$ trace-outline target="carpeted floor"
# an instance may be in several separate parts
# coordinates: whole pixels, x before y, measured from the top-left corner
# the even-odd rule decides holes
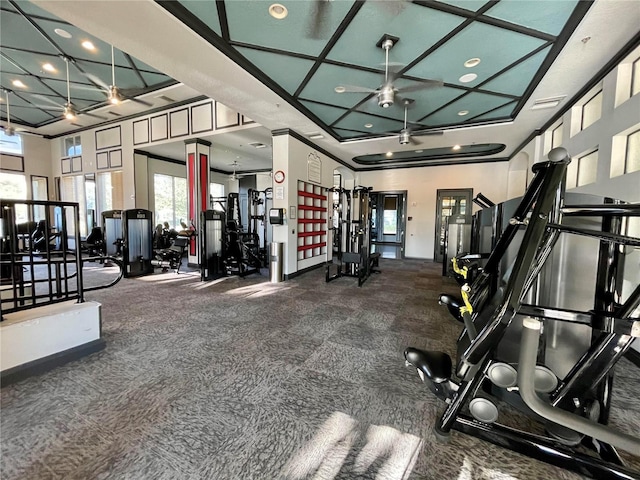
[[[361,289],[351,277],[325,284],[323,270],[315,270],[282,284],[270,284],[265,277],[230,278],[202,284],[196,275],[168,273],[121,281],[116,287],[87,294],[87,299],[101,302],[106,350],[1,390],[1,478],[12,479],[333,479],[575,479],[579,476],[456,432],[447,446],[436,442],[431,429],[443,406],[420,381],[414,371],[405,368],[402,352],[406,346],[440,350],[453,354],[460,328],[436,302],[439,292],[457,288],[440,274],[440,265],[422,261],[381,260],[381,274],[372,276]],[[626,360],[621,366],[622,389],[612,416],[614,423],[628,431],[640,432],[639,374]],[[88,284],[100,278],[105,269],[97,265],[87,270]]]

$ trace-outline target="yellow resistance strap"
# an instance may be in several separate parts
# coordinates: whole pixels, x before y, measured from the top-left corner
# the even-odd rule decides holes
[[[459,268],[456,257],[455,257],[451,259],[453,266],[453,268],[454,272],[460,275],[465,279],[467,279],[468,269],[465,265],[463,268]]]

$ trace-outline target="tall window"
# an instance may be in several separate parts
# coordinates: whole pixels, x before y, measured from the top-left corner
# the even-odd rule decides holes
[[[32,195],[32,200],[47,201],[48,199],[48,178],[41,176],[35,176],[31,175]],[[45,220],[45,206],[35,206],[34,209],[34,221]]]
[[[212,209],[218,211],[223,211],[223,208],[221,202],[217,200],[224,199],[225,192],[225,188],[223,184],[214,183],[210,183],[210,195],[214,200],[212,205]]]
[[[562,123],[552,130],[551,149],[558,147],[562,144],[563,138],[563,131],[562,133],[563,124]]]
[[[584,130],[585,129],[600,119],[601,115],[602,107],[602,97],[603,99],[602,89],[590,99],[583,105],[582,110],[582,120],[581,129]]]
[[[640,57],[637,60],[633,62],[632,67],[631,95],[632,96],[636,95],[636,94],[640,93]]]
[[[123,184],[122,171],[111,171],[109,172],[99,173],[97,176],[97,181],[96,206],[100,212],[111,210],[119,210],[123,209]]]
[[[5,134],[4,130],[0,130],[0,152],[12,155],[22,155],[23,153],[22,139],[20,135],[15,135],[9,136]]]
[[[640,129],[629,135],[627,139],[625,158],[625,163],[624,174],[634,172],[640,170]]]
[[[154,174],[154,198],[155,224],[168,222],[171,227],[179,229],[181,220],[188,224],[189,222],[187,218],[188,213],[187,208],[187,185],[186,178],[176,177],[159,174]]]
[[[27,200],[27,183],[25,175],[19,174],[0,172],[0,198],[14,200]],[[16,208],[16,222],[21,223],[28,221],[28,210],[26,205],[18,205]]]
[[[383,221],[383,235],[397,235],[397,214],[398,204],[397,206],[398,198],[396,197],[386,196],[384,200]]]
[[[595,183],[597,174],[598,150],[592,152],[579,158],[578,159],[577,182],[577,186],[581,186],[593,183]]]
[[[77,156],[82,154],[81,139],[80,135],[69,137],[65,138],[63,144],[63,151],[62,155],[65,157]]]
[[[65,202],[76,202],[79,204],[80,230],[80,236],[87,236],[86,207],[84,178],[81,174],[75,176],[65,176],[61,178],[60,185],[61,200]],[[65,209],[67,213],[67,232],[71,235],[75,234],[74,225],[73,213],[72,209]]]

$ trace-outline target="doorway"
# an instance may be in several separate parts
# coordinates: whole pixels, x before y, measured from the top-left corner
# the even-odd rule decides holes
[[[406,210],[406,205],[407,191],[387,191],[385,192],[371,192],[372,212],[371,240],[372,246],[372,252],[380,253],[383,258],[403,259],[404,255],[406,220],[405,214]]]
[[[445,248],[445,237],[448,224],[447,220],[450,216],[459,215],[471,215],[471,200],[473,196],[473,189],[437,189],[435,241],[435,252],[434,257],[436,262],[442,263],[444,258]]]

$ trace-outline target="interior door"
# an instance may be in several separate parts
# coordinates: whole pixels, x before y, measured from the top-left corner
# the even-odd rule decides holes
[[[406,225],[405,221],[406,199],[406,191],[395,191],[391,192],[371,192],[372,204],[372,251],[380,253],[383,258],[395,258],[399,259],[404,258],[404,238]]]
[[[437,192],[436,215],[436,225],[435,232],[436,232],[434,257],[436,262],[442,263],[444,258],[445,238],[448,217],[454,215],[470,215],[472,208],[471,203],[473,195],[473,189],[439,189]]]

